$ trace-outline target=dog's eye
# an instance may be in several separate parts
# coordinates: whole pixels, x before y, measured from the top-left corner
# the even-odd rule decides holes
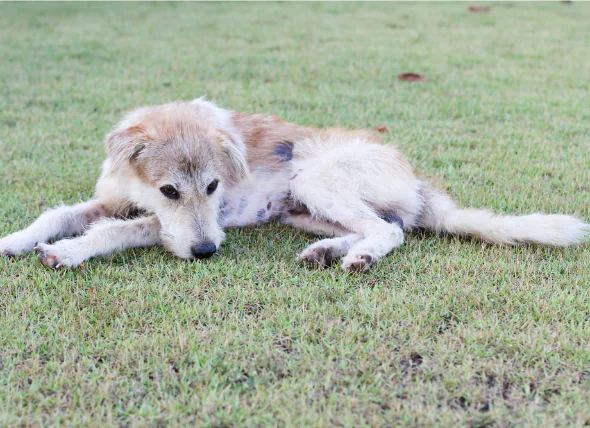
[[[180,196],[177,190],[171,185],[167,185],[162,187],[161,186],[160,190],[165,196],[171,199],[179,199]]]
[[[215,191],[218,185],[218,180],[213,180],[207,187],[207,194],[210,195]]]

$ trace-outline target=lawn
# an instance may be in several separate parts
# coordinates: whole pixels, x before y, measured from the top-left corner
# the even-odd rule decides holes
[[[222,253],[203,263],[178,260],[160,248],[138,249],[88,261],[82,270],[49,271],[33,255],[0,261],[0,425],[72,424],[251,426],[508,425],[590,425],[590,244],[564,249],[529,246],[498,248],[475,241],[417,231],[408,235],[406,243],[366,274],[346,274],[337,267],[312,272],[294,263],[295,255],[316,238],[275,223],[257,228],[230,230]],[[90,199],[104,156],[103,138],[124,112],[137,106],[205,95],[225,107],[246,112],[267,112],[307,126],[388,127],[382,136],[405,151],[416,170],[450,193],[462,206],[487,207],[501,213],[559,212],[590,219],[590,31],[590,3],[494,3],[488,13],[470,13],[467,3],[308,3],[0,4],[0,237],[26,226],[48,207]],[[429,79],[421,83],[399,81],[396,77],[401,72],[418,72]]]

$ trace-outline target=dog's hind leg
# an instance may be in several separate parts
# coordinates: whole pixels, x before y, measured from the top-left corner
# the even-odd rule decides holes
[[[96,200],[91,200],[70,206],[62,206],[49,210],[44,213],[34,222],[27,228],[0,239],[0,255],[11,256],[32,251],[35,246],[39,243],[45,243],[52,239],[70,237],[82,233],[91,224],[99,220],[104,216],[111,215],[110,210],[106,205]]]
[[[358,196],[353,192],[347,191],[346,187],[337,188],[321,181],[328,178],[325,173],[321,176],[312,170],[300,172],[291,182],[291,194],[296,201],[306,206],[313,218],[336,224],[346,230],[350,231],[351,235],[336,240],[322,241],[317,243],[318,248],[329,246],[331,252],[328,257],[333,259],[337,256],[343,256],[342,269],[349,271],[366,271],[375,263],[393,249],[402,245],[404,236],[401,224],[394,221],[390,223],[382,218]],[[315,256],[316,249],[315,244],[303,253],[302,257],[319,259],[319,264],[325,263],[326,254],[320,256]]]
[[[340,225],[326,221],[318,220],[312,217],[309,213],[303,214],[292,214],[290,213],[283,216],[281,220],[284,223],[313,234],[334,237],[342,237],[351,234],[351,232]]]
[[[298,261],[310,267],[317,267],[330,266],[335,260],[344,256],[355,243],[364,238],[359,234],[349,234],[345,236],[323,239],[309,246],[296,257]]]
[[[317,252],[326,252],[318,248],[330,248],[328,258],[332,259],[343,256],[342,269],[350,271],[364,271],[395,248],[402,245],[404,238],[403,230],[397,222],[389,223],[375,214],[372,209],[359,200],[350,200],[343,203],[335,203],[331,205],[311,197],[306,199],[307,206],[311,208],[317,217],[326,218],[341,225],[352,233],[343,237],[324,240],[314,244],[304,251],[300,257],[313,258],[313,254]]]
[[[307,192],[304,186],[298,187],[296,183],[292,183],[291,194],[308,207],[314,218],[324,219],[327,224],[335,223],[336,227],[350,231],[348,235],[337,238],[323,240],[309,247],[298,257],[305,262],[316,262],[320,265],[328,264],[326,258],[331,262],[335,258],[344,256],[342,265],[343,269],[351,271],[364,271],[392,250],[402,245],[404,236],[400,224],[395,222],[389,223],[381,218],[368,206],[361,200],[336,191],[329,191],[315,187]]]
[[[128,248],[157,245],[160,241],[160,225],[155,215],[128,220],[105,219],[95,224],[83,235],[73,239],[65,239],[52,244],[40,244],[35,248],[38,253],[39,260],[48,267],[58,269],[65,266],[70,267],[78,266],[87,259],[97,256],[105,255]]]
[[[318,267],[329,266],[337,259],[343,256],[353,244],[362,239],[361,235],[353,233],[341,226],[331,222],[314,219],[309,213],[300,213],[294,214],[290,213],[283,217],[282,221],[296,228],[315,234],[334,237],[321,240],[309,246],[301,253],[297,257],[298,261],[310,267]]]
[[[365,237],[356,244],[352,246],[346,255],[343,259],[342,268],[348,271],[366,271],[375,263],[394,249],[399,247],[403,244],[404,238],[403,230],[399,225],[394,223],[390,224],[378,218],[367,221],[362,221],[358,228]],[[355,223],[359,220],[351,220]]]
[[[395,148],[377,143],[365,133],[329,130],[322,133],[317,139],[298,141],[294,147],[292,169],[294,173],[290,180],[290,190],[294,205],[305,206],[313,218],[336,224],[358,236],[345,242],[351,244],[342,261],[342,268],[349,271],[364,271],[395,248],[401,246],[404,240],[403,228],[412,228],[423,204],[420,194],[421,182],[416,179],[408,162]],[[344,245],[341,254],[346,250]]]

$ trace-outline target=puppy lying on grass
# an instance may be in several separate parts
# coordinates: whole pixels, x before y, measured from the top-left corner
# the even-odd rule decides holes
[[[74,267],[91,257],[104,255],[131,247],[162,245],[180,258],[201,259],[212,256],[224,239],[224,228],[254,225],[276,220],[306,231],[330,237],[311,244],[297,258],[309,266],[325,266],[340,258],[345,271],[364,271],[404,242],[404,231],[419,227],[456,234],[476,236],[491,243],[502,244],[529,242],[560,246],[572,245],[589,237],[590,225],[574,217],[563,215],[498,216],[484,210],[457,208],[451,199],[415,177],[407,160],[393,146],[381,144],[369,131],[318,130],[285,122],[273,116],[239,113],[223,109],[202,99],[191,102],[180,102],[141,108],[132,112],[108,135],[106,143],[108,154],[92,200],[71,206],[62,206],[45,212],[29,227],[0,240],[0,254],[11,256],[35,249],[41,262],[51,268]]]

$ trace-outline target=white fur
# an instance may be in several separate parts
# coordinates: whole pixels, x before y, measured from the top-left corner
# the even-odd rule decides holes
[[[35,248],[39,253],[39,259],[50,268],[73,267],[78,266],[89,258],[103,255],[133,247],[152,246],[160,243],[158,222],[154,215],[130,220],[122,220],[106,219],[96,224],[84,234],[77,238],[61,240],[52,245],[41,243]]]
[[[237,134],[233,128],[232,117],[233,112],[222,108],[210,101],[205,100],[205,97],[199,97],[191,102],[191,104],[194,108],[197,115],[205,121],[209,121],[214,126],[220,129],[222,129],[233,134]]]
[[[440,232],[445,232],[453,234],[477,236],[488,242],[501,245],[510,245],[520,242],[527,242],[558,246],[567,246],[581,243],[590,236],[590,225],[574,217],[566,215],[556,215],[534,214],[519,216],[509,215],[505,216],[497,215],[486,210],[476,209],[459,209],[449,197],[426,185],[424,190],[425,202],[425,208],[418,225]]]
[[[195,243],[197,232],[201,230],[201,238],[205,236],[214,242],[217,247],[223,242],[225,235],[222,229],[218,227],[216,221],[218,201],[218,195],[212,200],[207,201],[196,195],[184,201],[184,209],[169,210],[167,206],[167,201],[159,190],[141,180],[130,166],[124,165],[115,171],[109,170],[108,160],[96,189],[97,197],[101,200],[109,199],[113,203],[123,205],[128,203],[149,213],[155,213],[159,223],[161,241],[168,249],[179,257],[186,258],[191,258],[191,246]],[[202,224],[208,225],[206,229]],[[209,209],[204,209],[207,204]],[[120,185],[125,182],[125,186]]]
[[[32,251],[35,246],[40,242],[46,242],[51,239],[70,236],[81,233],[93,222],[99,220],[104,214],[101,204],[93,200],[70,206],[61,206],[47,211],[40,216],[35,222],[25,229],[14,233],[4,238],[0,239],[0,254],[12,256]]]
[[[179,257],[194,258],[196,246],[206,243],[221,244],[225,236],[223,228],[254,225],[274,220],[311,232],[332,237],[312,244],[299,255],[298,260],[310,266],[324,266],[341,257],[343,270],[364,271],[404,242],[404,231],[420,226],[440,232],[475,236],[496,244],[527,242],[564,246],[583,242],[590,235],[590,225],[574,217],[563,215],[498,216],[485,210],[459,209],[451,199],[415,177],[409,164],[394,147],[377,143],[362,133],[339,131],[320,131],[310,134],[308,128],[302,128],[301,137],[293,141],[292,159],[276,159],[271,151],[250,171],[247,144],[231,112],[200,98],[188,103],[176,103],[139,109],[126,116],[108,137],[109,158],[105,161],[96,189],[96,199],[69,207],[59,207],[42,214],[29,228],[0,239],[0,254],[14,255],[30,251],[37,245],[40,260],[49,267],[77,266],[88,258],[135,246],[163,245]],[[158,146],[150,151],[142,151],[142,144],[135,145],[132,130],[137,130],[145,118],[160,114],[173,119],[177,117],[196,121],[199,134],[172,138],[167,151]],[[133,162],[155,161],[158,174],[147,179]],[[176,201],[167,198],[159,189],[168,184],[174,184],[182,196]],[[105,217],[125,217],[134,209],[143,210],[142,217],[128,220],[101,219]],[[186,162],[176,154],[182,155],[201,166],[196,170],[186,171]],[[206,187],[214,180],[220,180],[217,190],[209,194]],[[49,245],[50,239],[80,236]],[[279,120],[264,122],[284,126]]]

